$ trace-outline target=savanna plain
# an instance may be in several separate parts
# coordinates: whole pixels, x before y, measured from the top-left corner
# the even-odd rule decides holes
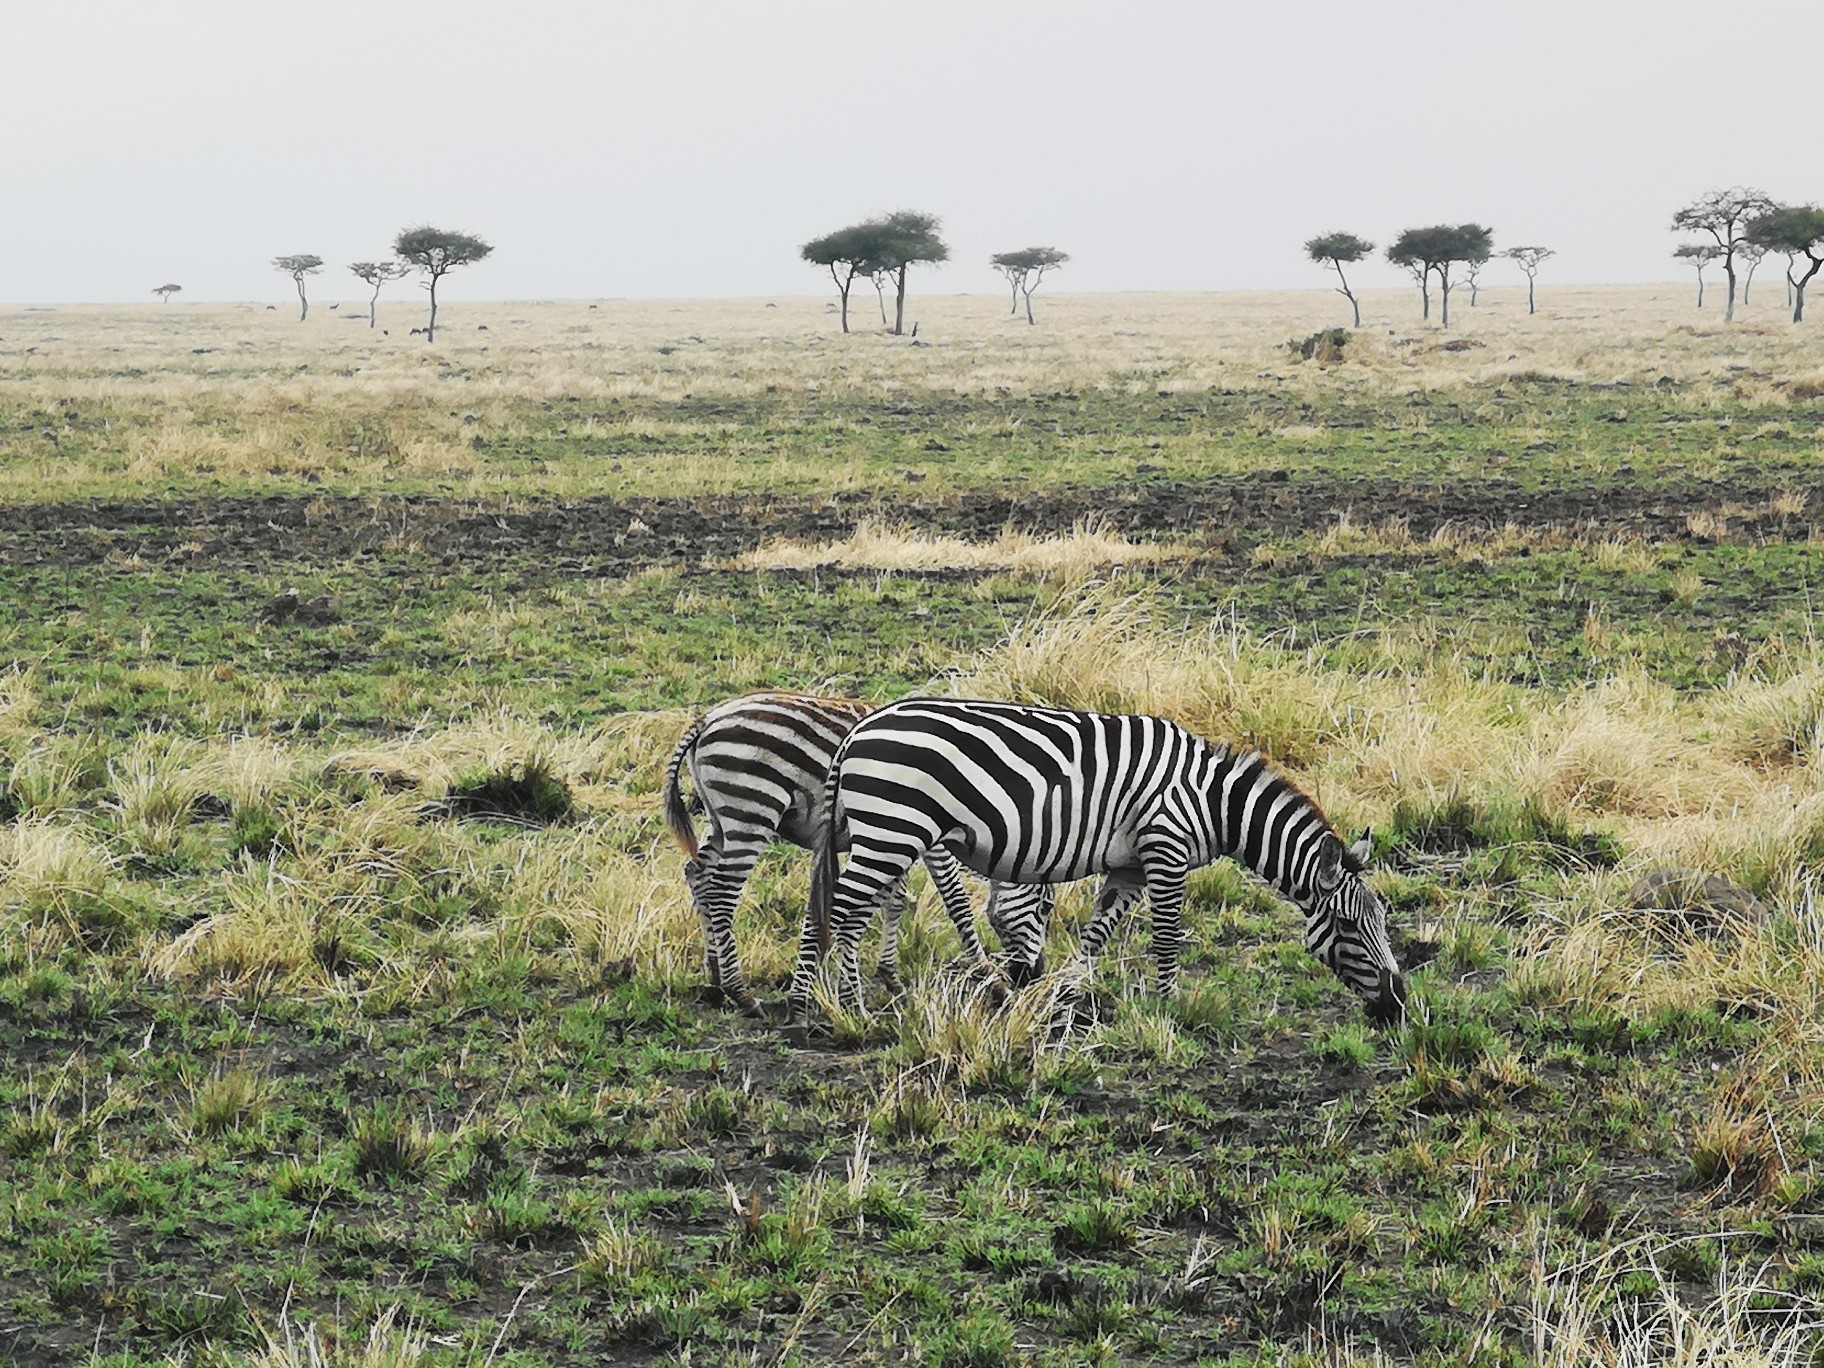
[[[1792,1365],[1819,1363],[1824,1266],[1824,661],[1815,599],[1824,588],[1824,346],[1763,281],[1734,326],[1678,288],[1551,290],[1534,317],[1513,289],[1456,297],[1451,333],[1420,322],[1411,295],[1368,295],[1366,326],[1302,359],[1285,345],[1339,321],[1333,295],[1040,297],[1037,328],[991,297],[914,299],[917,339],[840,334],[822,302],[447,304],[435,346],[408,336],[411,304],[382,300],[380,321],[206,305],[0,310],[0,1360],[27,1365],[1089,1364]],[[723,697],[770,686],[890,698],[920,689],[1159,714],[1265,753],[1299,778],[1349,837],[1366,827],[1412,997],[1408,1021],[1383,1031],[1304,949],[1297,913],[1227,864],[1194,876],[1183,991],[1155,998],[1142,917],[1102,960],[1082,1020],[1060,1031],[1046,979],[997,1004],[953,968],[955,937],[926,889],[903,948],[904,994],[799,1031],[704,1002],[700,933],[657,802],[661,767],[692,716]],[[744,963],[766,997],[783,995],[809,861],[782,847],[761,864],[738,925]],[[1049,961],[1067,958],[1091,893],[1066,891]]]

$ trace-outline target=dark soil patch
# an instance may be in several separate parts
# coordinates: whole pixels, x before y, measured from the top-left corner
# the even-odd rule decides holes
[[[0,508],[0,557],[17,566],[181,561],[211,570],[284,561],[343,561],[405,552],[462,566],[531,562],[578,574],[618,574],[638,565],[733,556],[774,538],[836,539],[849,535],[863,518],[884,518],[947,533],[990,538],[1006,526],[1056,534],[1089,517],[1126,533],[1190,535],[1221,543],[1323,532],[1345,514],[1367,524],[1400,517],[1419,538],[1443,525],[1574,529],[1598,537],[1626,534],[1654,539],[1690,539],[1687,518],[1728,504],[1764,504],[1772,488],[1746,480],[1652,488],[1588,486],[1543,494],[1506,480],[1429,486],[1314,480],[1274,470],[1195,482],[1156,480],[1118,492],[1070,487],[1031,495],[982,491],[929,500],[883,500],[873,495],[761,496],[489,503],[422,496],[389,499],[275,496],[20,505]],[[1752,514],[1734,519],[1731,535],[1746,541],[1805,541],[1812,531],[1807,521]],[[1824,484],[1802,491],[1824,502]]]

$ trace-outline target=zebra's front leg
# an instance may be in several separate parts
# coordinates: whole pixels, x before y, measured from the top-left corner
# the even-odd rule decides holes
[[[929,875],[959,936],[963,959],[972,972],[984,975],[994,990],[1004,996],[1006,991],[1005,977],[989,956],[975,922],[973,907],[956,858],[945,848],[934,845],[924,853],[924,861]]]
[[[1152,914],[1152,946],[1155,960],[1158,991],[1161,998],[1170,1000],[1177,992],[1183,936],[1182,910],[1186,895],[1187,866],[1176,854],[1148,862],[1146,880],[1147,892]]]
[[[1003,966],[1013,988],[1023,987],[1043,976],[1045,969],[1043,946],[1057,897],[1054,885],[1013,885],[996,883],[991,886],[986,912],[990,925],[1000,939],[1003,949]]]

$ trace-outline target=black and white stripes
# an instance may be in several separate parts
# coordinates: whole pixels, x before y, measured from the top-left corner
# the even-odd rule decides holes
[[[1386,934],[1384,905],[1362,878],[1362,855],[1346,848],[1315,803],[1256,754],[1211,744],[1162,719],[953,699],[917,698],[887,706],[858,723],[836,753],[826,789],[827,813],[792,997],[802,1007],[824,948],[832,937],[839,952],[844,994],[860,989],[854,951],[872,908],[913,863],[934,849],[947,849],[969,868],[1002,884],[1048,884],[1105,875],[1094,918],[1083,934],[1077,968],[1085,972],[1128,907],[1144,893],[1151,904],[1159,989],[1168,995],[1176,988],[1186,876],[1225,854],[1246,865],[1301,908],[1307,917],[1307,945],[1384,1018],[1398,1016],[1406,990]],[[837,872],[840,849],[851,852],[847,868]]]
[[[667,765],[662,792],[667,824],[686,855],[685,877],[706,933],[706,969],[711,991],[751,1009],[757,1003],[744,986],[734,935],[734,915],[744,887],[765,847],[776,839],[811,848],[817,833],[816,816],[830,762],[842,740],[871,707],[860,701],[780,692],[746,695],[718,705],[687,730]],[[1035,967],[1052,899],[1048,888],[1028,887],[996,891],[988,914],[1022,967]],[[961,937],[966,958],[978,964],[986,959],[957,862],[945,849],[924,852],[926,867]],[[880,974],[891,983],[896,976],[897,917],[905,896],[904,870],[880,890],[884,915]],[[680,782],[687,767],[710,828],[700,842]]]

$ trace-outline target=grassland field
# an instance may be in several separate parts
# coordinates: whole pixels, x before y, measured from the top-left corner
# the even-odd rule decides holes
[[[822,300],[448,304],[435,346],[408,336],[416,301],[381,301],[382,332],[319,299],[307,324],[261,306],[0,308],[0,1363],[109,1365],[1034,1364],[1815,1365],[1824,1353],[1824,660],[1815,601],[1824,586],[1824,345],[1763,280],[1734,326],[1677,287],[1551,290],[1457,295],[1450,333],[1420,322],[1407,294],[1372,295],[1339,360],[1301,362],[1284,345],[1340,320],[1328,295],[1040,297],[1037,328],[991,297],[917,299],[918,339],[839,333]],[[894,697],[918,688],[1159,713],[1275,758],[1351,832],[1370,827],[1414,1011],[1385,1032],[1304,951],[1298,914],[1226,864],[1193,879],[1184,992],[1153,997],[1144,917],[1104,957],[1086,1025],[1060,1038],[1044,981],[997,1008],[951,967],[955,939],[927,891],[908,936],[906,993],[806,1034],[704,1004],[699,930],[656,806],[660,768],[695,710],[762,686]],[[806,859],[781,848],[753,879],[739,929],[744,965],[778,997],[806,895]],[[1090,894],[1066,893],[1049,958],[1067,956]],[[1670,869],[1684,895],[1645,906],[1637,884]]]

